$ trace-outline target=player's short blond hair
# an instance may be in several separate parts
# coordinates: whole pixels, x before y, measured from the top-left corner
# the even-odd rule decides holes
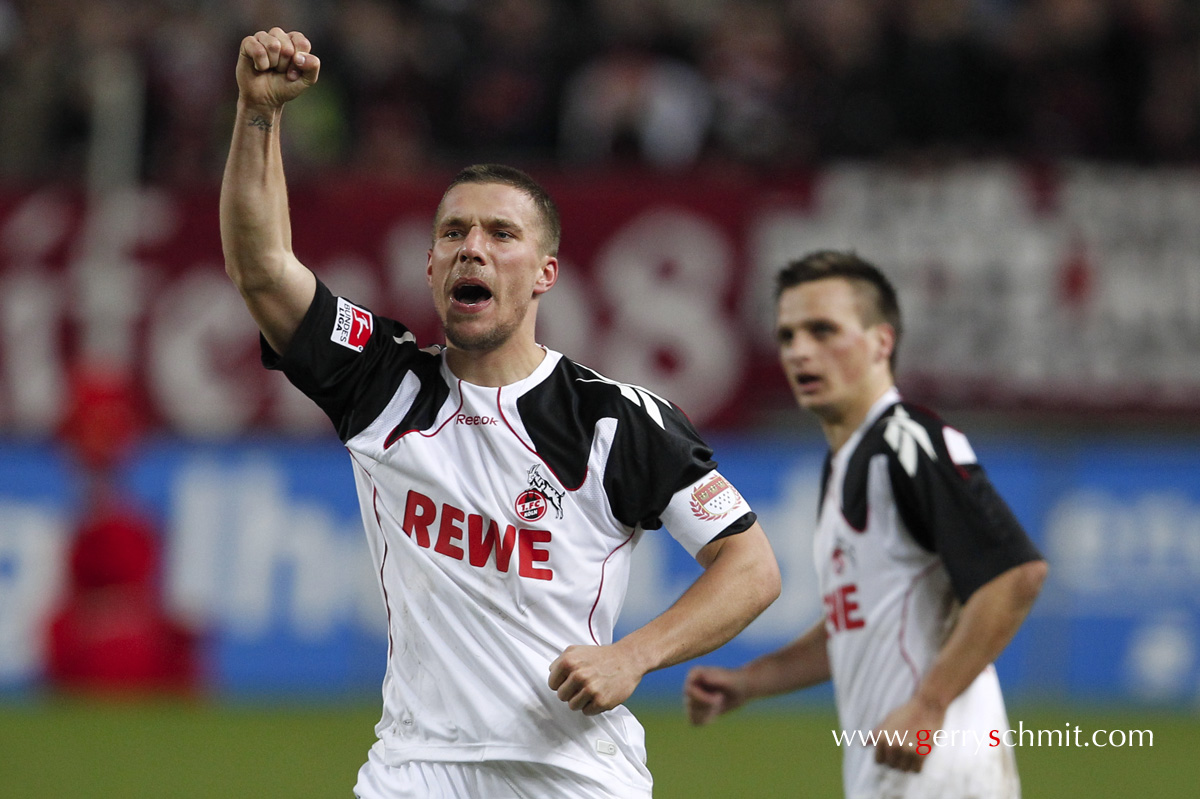
[[[471,183],[508,185],[521,191],[532,200],[538,212],[542,226],[542,234],[540,238],[543,248],[548,255],[557,256],[561,238],[561,223],[557,206],[546,190],[525,172],[516,168],[499,164],[476,164],[462,169],[448,185],[435,214],[435,220],[440,218],[441,206],[446,194],[456,186]]]

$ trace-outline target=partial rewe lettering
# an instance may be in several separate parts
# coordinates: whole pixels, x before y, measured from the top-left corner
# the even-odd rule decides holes
[[[530,579],[553,580],[553,569],[538,566],[550,559],[550,553],[546,546],[552,541],[552,533],[545,530],[519,528],[506,524],[502,533],[496,521],[484,518],[481,514],[468,513],[447,503],[443,503],[440,510],[434,500],[414,490],[408,492],[401,529],[420,546],[456,560],[466,560],[472,567],[485,568],[491,561],[499,572],[508,573],[514,548],[518,555],[518,576]]]
[[[857,584],[846,584],[823,596],[827,629],[832,633],[861,628],[865,626],[865,621],[859,613],[860,606],[855,597],[857,590]]]

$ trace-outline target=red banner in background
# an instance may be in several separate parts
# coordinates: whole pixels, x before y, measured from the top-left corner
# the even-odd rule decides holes
[[[280,376],[261,369],[255,327],[223,270],[215,191],[178,193],[150,189],[88,201],[78,195],[50,190],[0,200],[0,426],[39,434],[52,429],[63,414],[72,363],[94,361],[132,370],[153,420],[188,434],[225,435],[263,426],[288,431],[324,431],[328,422]],[[787,392],[742,316],[752,275],[746,267],[747,227],[763,196],[756,187],[610,179],[551,184],[564,221],[561,279],[539,310],[540,341],[625,382],[642,384],[678,402],[699,425],[727,425],[742,422],[741,402],[751,395],[762,399],[761,379],[774,380],[776,393]],[[376,312],[403,320],[425,342],[442,340],[424,276],[432,217],[444,186],[298,186],[291,188],[294,251],[335,291]],[[789,198],[803,200],[803,187]]]
[[[975,166],[920,175],[864,166],[832,169],[810,184],[772,185],[639,175],[547,181],[563,212],[562,278],[539,310],[540,339],[620,381],[643,385],[681,405],[701,427],[748,427],[791,409],[791,400],[776,365],[771,333],[773,274],[789,258],[823,247],[854,248],[894,276],[906,317],[900,381],[910,396],[943,405],[999,409],[1061,407],[1097,412],[1127,409],[1184,411],[1200,409],[1200,255],[1194,223],[1200,204],[1200,184],[1191,173],[1078,168],[1037,184],[1013,166]],[[50,189],[0,198],[0,429],[38,434],[53,430],[64,413],[72,363],[102,362],[133,373],[151,421],[189,435],[231,435],[257,428],[322,433],[329,429],[321,413],[281,378],[259,367],[255,327],[223,270],[215,190],[178,192],[149,189],[97,198]],[[441,185],[353,185],[292,185],[293,250],[338,294],[409,325],[423,341],[439,340],[425,277],[425,256]]]

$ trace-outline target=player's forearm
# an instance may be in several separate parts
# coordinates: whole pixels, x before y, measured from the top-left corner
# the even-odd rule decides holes
[[[1046,562],[1039,560],[1026,563],[1008,570],[975,591],[962,609],[955,627],[916,691],[916,697],[931,707],[942,711],[969,686],[988,664],[995,660],[1012,639],[1028,614],[1041,589],[1047,572]]]
[[[239,100],[233,136],[222,184],[220,200],[220,227],[227,272],[244,295],[270,289],[284,280],[291,255],[291,232],[278,126],[281,118],[281,108],[253,107]]]
[[[716,556],[692,586],[663,614],[614,644],[627,652],[643,673],[677,664],[709,652],[729,641],[777,598],[780,591],[780,577],[777,563],[766,536],[757,524],[745,532],[722,540]]]
[[[827,638],[823,618],[799,638],[787,646],[747,663],[743,668],[747,682],[748,699],[757,699],[787,693],[817,685],[830,679],[831,674],[826,645]]]

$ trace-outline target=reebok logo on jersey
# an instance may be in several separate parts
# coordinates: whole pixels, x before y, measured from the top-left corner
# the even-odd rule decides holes
[[[481,426],[492,425],[498,425],[498,419],[494,417],[474,415],[458,414],[455,418],[455,423],[461,425]]]
[[[720,474],[715,474],[710,478],[703,482],[692,491],[690,505],[693,513],[697,518],[707,521],[713,521],[721,519],[742,502],[742,498],[738,491]]]
[[[371,313],[339,297],[337,301],[337,309],[333,328],[330,338],[335,343],[357,352],[362,352],[373,331],[373,317]]]

